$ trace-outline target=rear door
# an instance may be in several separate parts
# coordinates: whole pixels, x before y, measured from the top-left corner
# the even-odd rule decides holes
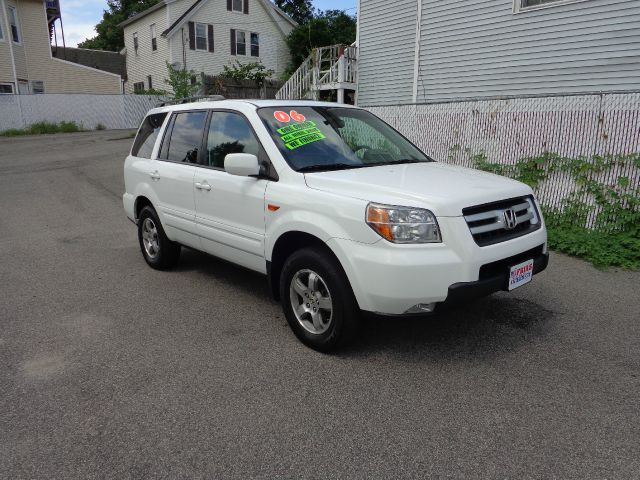
[[[266,272],[264,253],[265,221],[265,191],[269,181],[263,179],[235,176],[226,173],[224,169],[224,157],[230,153],[253,153],[260,159],[265,160],[265,154],[248,120],[241,113],[230,111],[212,111],[206,138],[205,158],[200,166],[196,167],[194,182],[197,231],[201,238],[202,249],[209,253],[260,272]]]
[[[159,202],[157,206],[161,220],[169,238],[185,245],[198,248],[200,243],[196,232],[193,184],[196,165],[201,154],[204,131],[208,112],[204,110],[194,111],[175,112],[169,121],[157,160],[153,161],[151,176],[153,180],[153,187]]]

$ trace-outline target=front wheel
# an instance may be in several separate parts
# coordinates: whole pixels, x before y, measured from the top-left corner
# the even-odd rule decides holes
[[[338,261],[326,251],[315,248],[305,248],[291,255],[286,261],[282,272],[280,286],[280,295],[284,312],[288,322],[296,336],[305,344],[316,350],[326,352],[347,344],[356,333],[359,322],[359,310],[349,282]]]

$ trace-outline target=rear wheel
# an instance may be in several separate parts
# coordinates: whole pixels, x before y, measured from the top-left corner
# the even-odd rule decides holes
[[[347,278],[338,261],[326,251],[316,248],[306,248],[292,254],[284,264],[281,277],[280,296],[284,312],[288,322],[297,337],[304,343],[314,349],[326,352],[345,345],[354,337],[359,325],[359,310]]]
[[[146,262],[153,268],[162,270],[170,268],[176,265],[179,259],[180,251],[180,245],[168,239],[155,210],[151,206],[147,206],[142,209],[138,219],[138,237],[142,254]]]

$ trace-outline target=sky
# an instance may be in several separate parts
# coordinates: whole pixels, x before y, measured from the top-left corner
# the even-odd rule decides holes
[[[78,43],[96,35],[94,27],[101,19],[103,11],[106,7],[106,0],[60,0],[65,37],[67,46],[75,47]],[[355,7],[357,4],[357,0],[314,0],[314,6],[322,10],[333,9],[348,9],[349,13],[355,13]],[[58,39],[60,46],[62,43],[61,38],[59,34]]]

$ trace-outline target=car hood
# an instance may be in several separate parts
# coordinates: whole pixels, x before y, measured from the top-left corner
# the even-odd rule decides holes
[[[326,172],[305,173],[305,181],[310,188],[378,203],[429,208],[437,216],[461,216],[463,208],[515,197],[532,194],[532,190],[525,184],[500,176],[472,169],[435,162],[419,163],[360,168]]]

